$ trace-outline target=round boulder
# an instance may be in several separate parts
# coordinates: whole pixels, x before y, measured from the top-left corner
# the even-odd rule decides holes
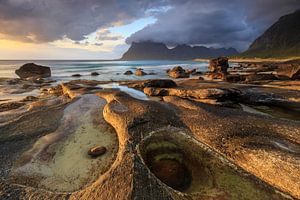
[[[23,79],[30,78],[46,78],[51,76],[51,72],[50,67],[43,66],[34,64],[35,63],[29,63],[25,64],[15,71],[15,72],[19,77]]]

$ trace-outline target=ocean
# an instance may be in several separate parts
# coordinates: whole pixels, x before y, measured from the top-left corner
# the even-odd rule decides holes
[[[167,78],[166,70],[179,65],[186,69],[195,69],[202,72],[207,70],[208,64],[207,62],[181,61],[57,61],[53,60],[49,61],[44,60],[34,61],[19,61],[21,60],[13,61],[6,61],[2,60],[0,63],[0,77],[17,78],[17,76],[14,71],[24,64],[32,62],[40,65],[49,66],[52,72],[52,79],[59,81],[67,81],[79,78],[72,77],[73,74],[81,74],[80,79],[96,80],[103,81],[119,81],[132,80],[155,79]],[[155,75],[150,75],[139,77],[132,75],[129,76],[124,74],[125,71],[130,70],[134,72],[136,68],[142,68],[147,73],[155,73]],[[101,75],[97,76],[91,76],[91,72],[97,72]]]

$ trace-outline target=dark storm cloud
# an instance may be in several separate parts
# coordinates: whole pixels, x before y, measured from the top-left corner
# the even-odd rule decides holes
[[[127,38],[127,42],[149,40],[160,42],[164,42],[170,45],[185,43],[186,44],[202,44],[210,46],[231,46],[243,49],[269,26],[273,23],[281,16],[300,8],[300,0],[183,0],[72,0],[0,0],[0,37],[31,42],[49,42],[66,37],[76,41],[84,39],[86,35],[96,31],[97,29],[110,27],[114,24],[120,22],[124,24],[129,23],[139,18],[151,15],[158,19],[156,23],[146,27]],[[115,40],[120,38],[107,34],[98,37],[103,40]]]
[[[95,31],[99,28],[108,27],[117,22],[127,23],[144,16],[146,10],[166,5],[163,0],[158,1],[136,0],[50,0],[0,0],[0,35],[3,35],[8,38],[32,42],[47,42],[56,40],[66,36],[67,37],[73,40],[83,40],[85,35],[87,35]]]
[[[258,36],[281,16],[294,11],[300,8],[300,0],[225,0],[199,0],[181,1],[173,1],[173,8],[158,16],[156,22],[135,33],[125,41],[128,43],[135,41],[144,41],[149,40],[159,42],[164,42],[170,45],[181,44],[202,44],[210,46],[232,46],[237,48],[243,50]]]

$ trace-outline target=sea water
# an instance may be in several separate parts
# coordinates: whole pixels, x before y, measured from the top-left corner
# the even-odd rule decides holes
[[[0,77],[18,78],[14,71],[24,64],[33,62],[40,65],[49,66],[52,72],[52,79],[59,81],[67,81],[77,79],[79,79],[71,76],[74,74],[78,74],[82,75],[80,79],[96,80],[103,81],[116,81],[135,80],[154,79],[167,78],[166,70],[176,66],[181,66],[186,69],[195,69],[202,72],[207,71],[208,63],[206,62],[182,61],[162,61],[158,60],[154,61],[89,61],[77,60],[69,61],[63,60],[57,61],[53,60],[49,61],[43,60],[32,61],[28,60],[24,61],[20,60],[13,61],[13,60],[8,61],[0,60]],[[134,72],[138,68],[142,68],[147,73],[152,73],[155,75],[149,75],[140,77],[133,75],[129,76],[124,74],[125,71],[130,70]],[[91,72],[97,72],[101,75],[97,76],[91,76]]]

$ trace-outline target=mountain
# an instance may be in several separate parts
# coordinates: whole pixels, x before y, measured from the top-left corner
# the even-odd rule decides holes
[[[202,46],[196,46],[192,47],[188,45],[179,45],[171,49],[168,48],[165,44],[147,41],[148,42],[133,42],[127,52],[123,54],[121,60],[189,60],[197,58],[208,58],[222,56],[226,56],[233,55],[239,53],[233,48],[221,48],[217,49],[213,48],[209,48]]]
[[[283,16],[274,24],[269,28],[259,37],[252,43],[247,51],[241,54],[241,56],[246,57],[285,57],[300,56],[300,10],[295,11],[297,12]]]

